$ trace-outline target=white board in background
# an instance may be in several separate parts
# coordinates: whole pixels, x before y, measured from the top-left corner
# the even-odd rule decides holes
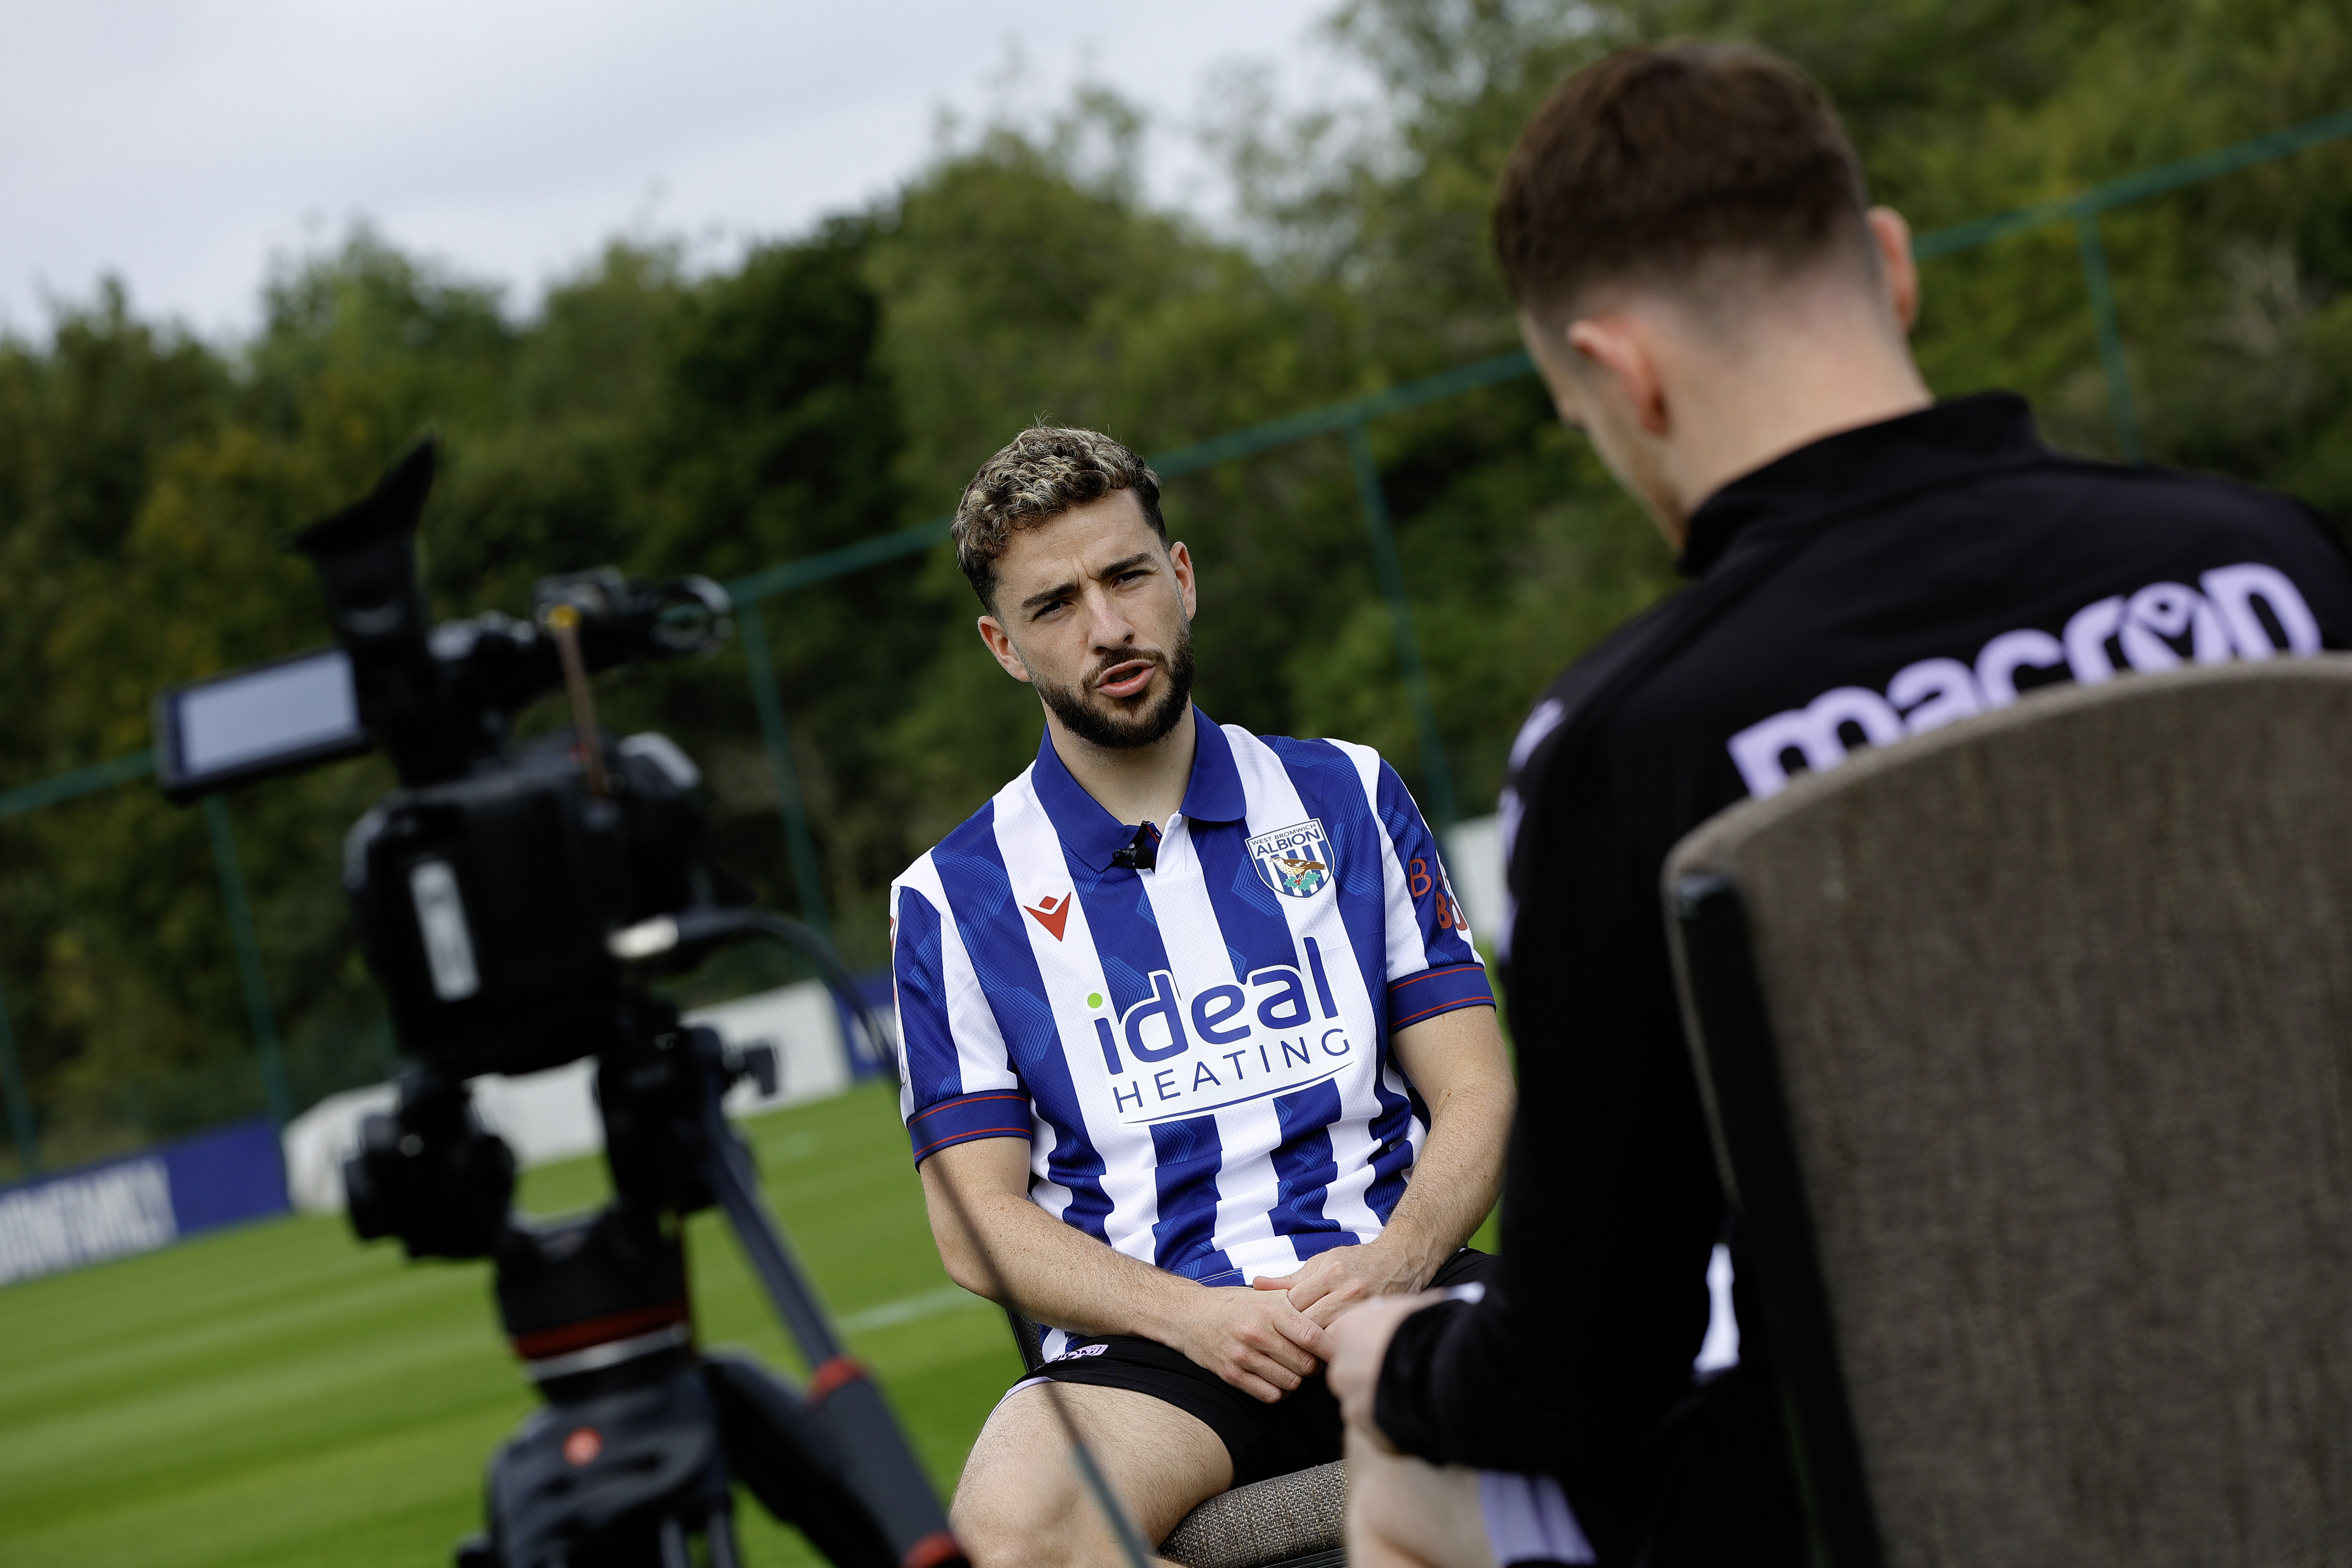
[[[1490,816],[1459,822],[1444,835],[1444,858],[1454,894],[1468,917],[1473,936],[1490,945],[1499,934],[1507,884],[1503,857],[1500,816]]]

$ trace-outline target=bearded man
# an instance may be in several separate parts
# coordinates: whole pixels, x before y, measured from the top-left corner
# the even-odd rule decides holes
[[[1031,428],[990,459],[964,490],[953,529],[961,564],[981,599],[980,637],[1008,675],[1037,689],[1045,731],[1033,765],[898,879],[891,891],[904,1112],[941,1258],[952,1279],[1045,1327],[1044,1371],[1017,1382],[985,1423],[958,1485],[951,1519],[975,1565],[1116,1563],[1114,1538],[1083,1493],[1045,1388],[1049,1381],[1146,1540],[1158,1542],[1199,1502],[1230,1487],[1339,1458],[1342,1422],[1321,1373],[1331,1319],[1372,1296],[1475,1284],[1490,1259],[1463,1246],[1494,1203],[1514,1096],[1488,984],[1424,820],[1395,773],[1367,747],[1268,737],[1214,723],[1191,703],[1195,573],[1187,546],[1168,542],[1153,472],[1120,443],[1088,430]]]

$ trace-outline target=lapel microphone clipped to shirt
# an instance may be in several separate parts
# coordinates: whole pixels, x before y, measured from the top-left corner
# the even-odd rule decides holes
[[[1111,861],[1114,866],[1139,870],[1153,869],[1156,865],[1156,851],[1162,836],[1155,824],[1147,821],[1140,826],[1130,843],[1112,852]]]

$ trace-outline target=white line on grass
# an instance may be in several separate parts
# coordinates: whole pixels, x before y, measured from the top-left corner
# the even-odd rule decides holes
[[[856,1334],[917,1321],[965,1307],[985,1306],[991,1303],[957,1287],[950,1286],[923,1295],[884,1304],[843,1317],[837,1324],[842,1333]]]

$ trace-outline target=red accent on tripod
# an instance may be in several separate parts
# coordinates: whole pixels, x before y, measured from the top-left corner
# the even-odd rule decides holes
[[[805,1396],[811,1405],[820,1405],[835,1392],[849,1383],[865,1380],[868,1374],[861,1363],[847,1356],[835,1356],[816,1368],[806,1388]]]
[[[964,1561],[962,1550],[951,1535],[943,1531],[924,1536],[909,1548],[901,1561],[901,1568],[932,1568],[940,1563]]]
[[[598,1317],[514,1337],[510,1342],[519,1358],[534,1361],[631,1337],[689,1320],[688,1301],[682,1298],[666,1303]]]

